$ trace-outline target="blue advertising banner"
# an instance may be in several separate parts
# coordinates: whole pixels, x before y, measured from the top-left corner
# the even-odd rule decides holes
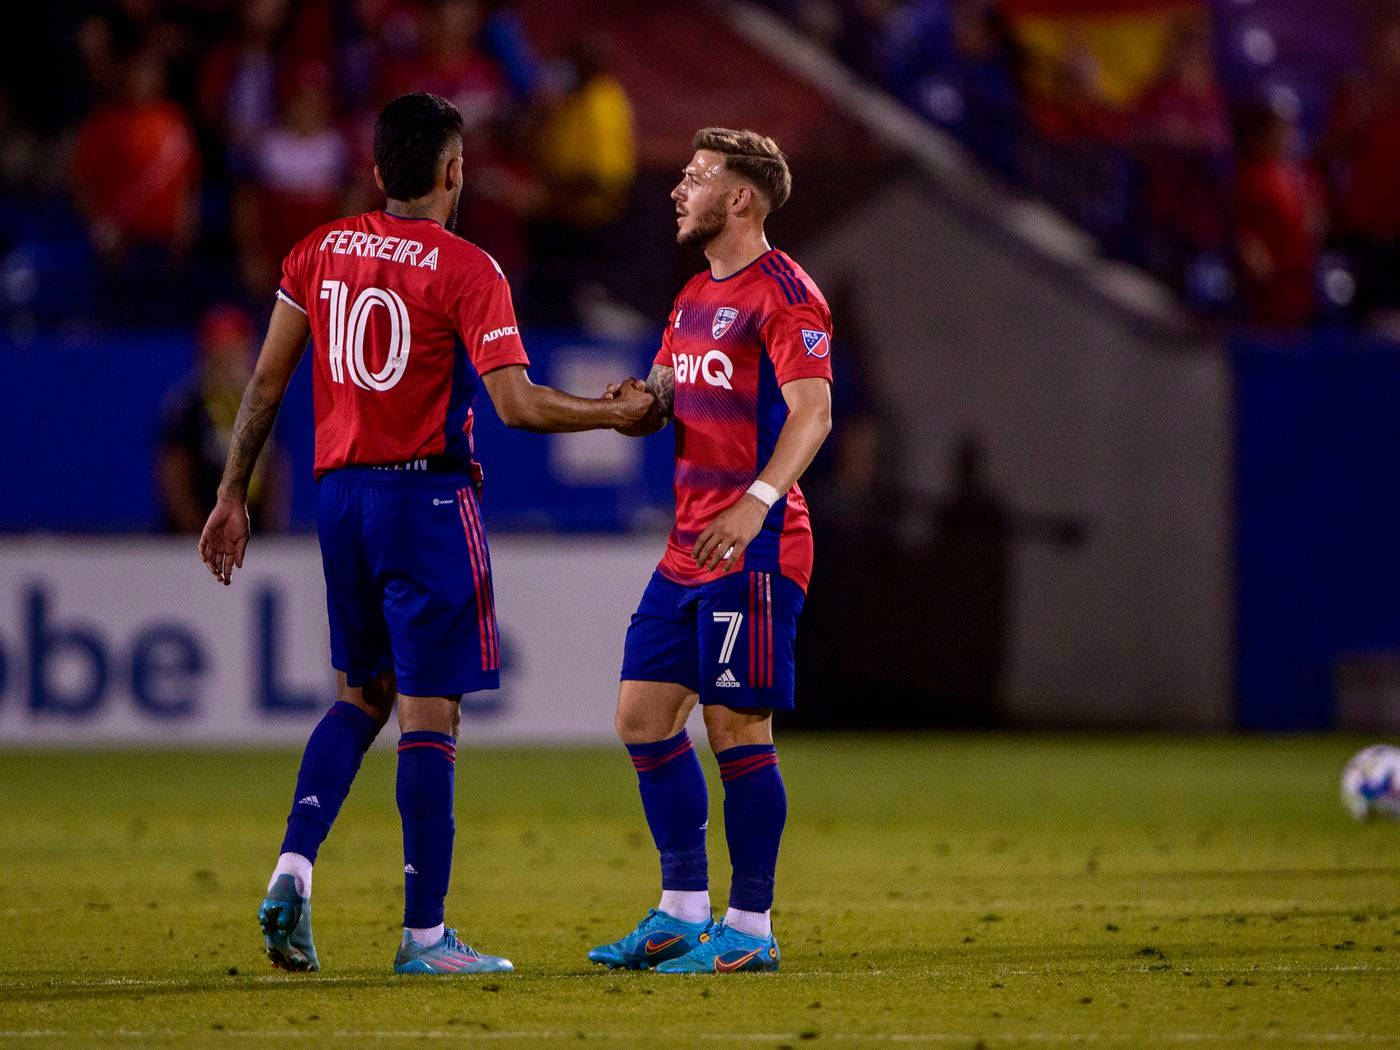
[[[191,378],[194,352],[188,332],[103,334],[100,338],[41,336],[20,346],[0,340],[0,359],[8,408],[0,423],[6,455],[0,461],[0,532],[145,532],[159,526],[155,462],[163,407]],[[670,482],[673,448],[670,432],[638,442],[610,432],[575,435],[536,435],[504,428],[483,392],[476,401],[476,446],[487,477],[483,503],[489,527],[564,532],[620,532],[653,527],[671,514]],[[527,337],[532,379],[584,396],[598,396],[605,385],[631,375],[646,376],[656,349],[651,343],[599,340],[567,332],[531,332]],[[315,525],[309,354],[295,372],[280,414],[276,438],[291,461],[291,528],[308,531]]]
[[[1400,417],[1400,348],[1340,338],[1334,341],[1239,341],[1235,344],[1237,457],[1238,724],[1246,728],[1272,730],[1320,729],[1340,724],[1356,728],[1400,728]]]

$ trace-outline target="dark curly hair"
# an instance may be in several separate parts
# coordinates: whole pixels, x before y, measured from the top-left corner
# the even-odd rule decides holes
[[[392,200],[411,200],[427,195],[434,188],[438,163],[454,137],[463,138],[463,118],[453,103],[437,95],[420,92],[400,96],[389,102],[380,113],[375,126],[373,152],[388,197]]]

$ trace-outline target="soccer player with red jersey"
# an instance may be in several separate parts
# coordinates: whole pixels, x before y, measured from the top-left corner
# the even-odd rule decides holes
[[[225,586],[242,563],[249,535],[246,495],[249,476],[309,337],[314,348],[315,469],[318,480],[318,525],[326,583],[332,657],[340,697],[313,731],[304,753],[281,851],[258,915],[272,964],[288,970],[319,970],[309,922],[312,864],[353,782],[363,755],[397,704],[400,730],[396,795],[404,829],[405,927],[393,968],[402,973],[509,972],[512,963],[465,946],[442,921],[452,859],[455,744],[462,693],[498,687],[500,652],[488,550],[477,497],[483,474],[474,459],[472,400],[482,385],[506,424],[541,432],[627,427],[650,412],[654,396],[631,385],[622,398],[582,399],[531,383],[507,282],[489,254],[452,234],[463,180],[462,117],[449,101],[423,93],[397,97],[379,114],[374,137],[375,179],[388,198],[385,209],[334,221],[314,231],[290,250],[257,369],[244,392],[218,500],[200,539],[200,557]]]
[[[677,523],[627,633],[616,722],[637,773],[644,811],[662,862],[661,902],[626,937],[588,952],[594,963],[675,973],[778,969],[779,951],[770,920],[776,862],[788,806],[772,736],[772,711],[793,706],[795,627],[812,567],[813,547],[808,511],[797,482],[830,431],[831,317],[817,285],[786,254],[769,246],[763,229],[766,215],[787,201],[791,180],[784,156],[772,140],[749,131],[708,128],[694,136],[695,153],[675,191],[679,243],[702,247],[710,267],[690,280],[678,295],[647,385],[657,404],[642,422],[618,429],[635,436],[654,432],[675,419]],[[684,724],[698,701],[722,777],[727,841],[733,870],[728,911],[717,924],[710,913],[706,837],[709,809],[705,779]],[[613,397],[635,392],[641,385],[631,380],[608,389]]]

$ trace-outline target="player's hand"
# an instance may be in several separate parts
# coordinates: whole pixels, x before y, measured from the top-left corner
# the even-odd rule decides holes
[[[230,584],[234,567],[242,568],[244,553],[250,534],[250,520],[245,501],[221,499],[216,504],[205,525],[198,544],[200,556],[215,578],[226,586]]]
[[[634,377],[629,377],[619,383],[609,384],[604,391],[603,398],[610,400],[621,398],[624,391],[633,390],[648,392],[644,382]]]
[[[648,431],[638,428],[646,422],[656,407],[656,399],[641,380],[630,378],[623,382],[609,387],[605,397],[617,401],[621,420],[615,429],[628,436],[635,436]]]
[[[718,566],[726,573],[741,564],[745,549],[761,529],[770,509],[764,503],[746,492],[739,500],[722,512],[710,526],[703,531],[697,540],[692,552],[697,563],[703,571],[709,571]]]

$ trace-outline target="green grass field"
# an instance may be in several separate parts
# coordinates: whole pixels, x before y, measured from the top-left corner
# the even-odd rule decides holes
[[[1336,801],[1337,775],[1359,740],[904,736],[791,738],[780,749],[792,805],[778,882],[783,973],[704,977],[610,974],[585,962],[586,948],[624,932],[656,898],[656,862],[625,756],[619,751],[461,751],[458,764],[458,838],[448,918],[473,943],[516,960],[517,974],[492,978],[398,978],[388,971],[399,930],[402,879],[390,752],[371,754],[317,868],[315,891],[319,976],[270,972],[253,916],[278,844],[297,759],[291,752],[0,754],[0,1043],[28,1046],[382,1046],[421,1041],[510,1046],[953,1046],[1400,1046],[1400,823],[1353,824]],[[716,783],[712,783],[714,900],[723,903],[728,873]]]

